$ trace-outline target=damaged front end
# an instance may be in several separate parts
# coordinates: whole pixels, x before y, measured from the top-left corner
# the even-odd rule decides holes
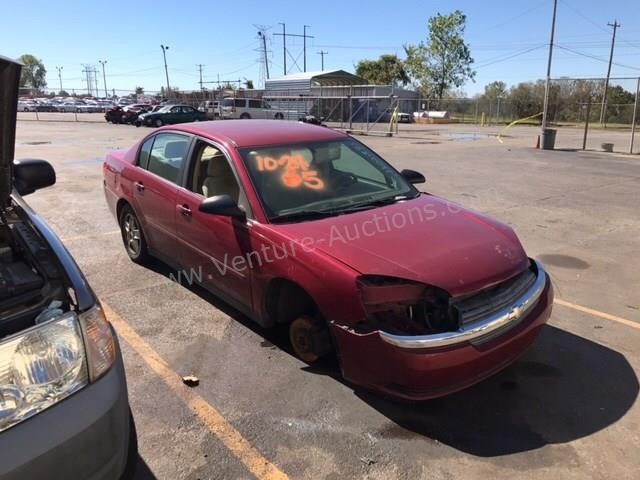
[[[553,298],[553,290],[548,276],[539,262],[531,260],[527,269],[508,279],[463,297],[452,297],[445,291],[436,287],[390,277],[360,276],[358,285],[366,316],[364,320],[352,326],[331,322],[333,336],[338,348],[343,376],[351,382],[396,397],[412,400],[426,399],[444,395],[462,389],[491,375],[511,363],[531,344],[550,315]]]

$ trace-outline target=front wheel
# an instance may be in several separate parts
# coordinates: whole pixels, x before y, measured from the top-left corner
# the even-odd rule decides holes
[[[251,117],[248,113],[244,113],[240,115],[240,119],[250,119]]]
[[[284,117],[282,113],[278,113],[275,115],[275,119],[278,120],[283,120],[284,118]]]
[[[289,327],[289,339],[296,356],[305,362],[310,363],[314,363],[332,350],[330,335],[325,323],[308,315],[301,315],[292,321]]]
[[[132,209],[127,205],[122,210],[120,217],[120,226],[123,242],[127,253],[131,260],[140,264],[144,263],[148,258],[148,250],[146,241],[139,221]]]
[[[155,122],[156,127],[161,127],[163,125],[163,121],[161,119],[157,119]]]

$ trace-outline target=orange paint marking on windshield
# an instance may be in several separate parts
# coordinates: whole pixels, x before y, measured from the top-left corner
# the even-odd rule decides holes
[[[299,188],[303,186],[315,190],[321,190],[325,188],[324,181],[318,177],[318,172],[314,170],[310,170],[304,158],[299,155],[286,155],[286,154],[277,159],[266,156],[256,156],[257,166],[258,171],[263,172],[273,172],[280,169],[285,169],[281,177],[283,185],[289,188]]]

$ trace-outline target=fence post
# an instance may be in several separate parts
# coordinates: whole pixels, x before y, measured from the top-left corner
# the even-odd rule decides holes
[[[640,93],[640,78],[639,76],[637,83],[636,93],[635,98],[634,109],[632,121],[632,131],[631,136],[630,149],[629,153],[632,154],[633,152],[634,141],[636,125],[637,115]]]
[[[349,129],[352,129],[352,124],[353,110],[353,106],[352,97],[350,94],[346,96],[349,102]]]
[[[589,97],[586,110],[586,116],[584,132],[582,150],[586,150],[587,139],[589,124],[590,117],[591,103],[591,97]]]

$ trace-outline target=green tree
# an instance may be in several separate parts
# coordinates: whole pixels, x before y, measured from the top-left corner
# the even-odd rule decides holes
[[[405,85],[409,83],[410,79],[405,69],[404,62],[395,55],[390,54],[380,55],[379,60],[360,60],[356,66],[356,74],[366,80],[370,83],[380,85],[396,85],[398,84]]]
[[[140,86],[136,86],[135,89],[135,94],[138,95],[144,95],[144,88]]]
[[[69,95],[68,91],[62,90],[58,92],[58,96],[64,97],[68,97]]]
[[[507,86],[505,82],[499,81],[495,81],[488,84],[484,87],[484,91],[483,98],[490,101],[494,102],[499,98],[505,97],[507,92]]]
[[[254,89],[254,84],[252,80],[248,79],[245,78],[244,84],[246,89]]]
[[[405,62],[408,73],[417,81],[423,94],[435,95],[440,100],[447,91],[463,86],[467,80],[474,80],[475,72],[472,68],[473,61],[468,44],[464,40],[464,32],[466,24],[466,16],[459,9],[447,15],[438,14],[428,19],[428,37],[426,43],[421,42],[417,45],[404,45],[407,58]]]
[[[20,80],[20,87],[25,88],[31,88],[39,91],[46,86],[46,68],[41,60],[30,54],[24,54],[19,57],[19,61],[23,63]]]

